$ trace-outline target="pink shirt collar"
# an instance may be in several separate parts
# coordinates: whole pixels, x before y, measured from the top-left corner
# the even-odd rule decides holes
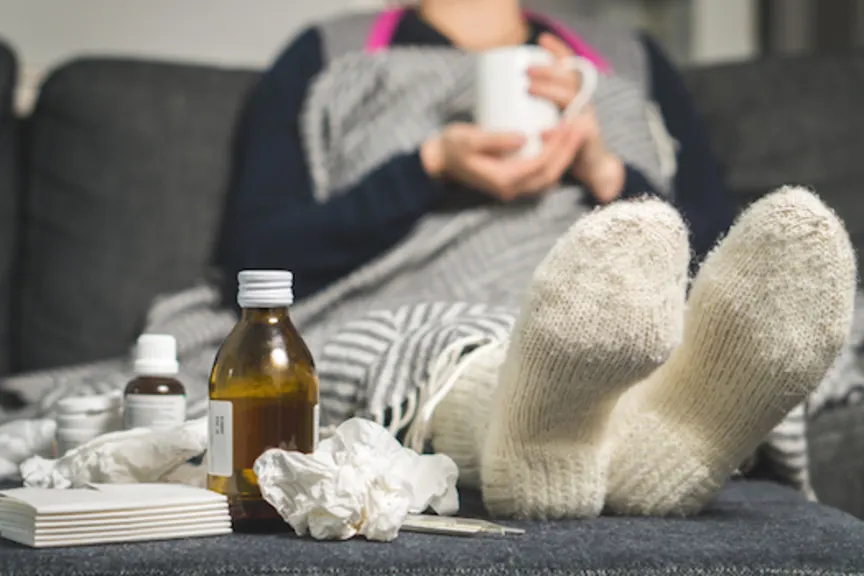
[[[608,72],[610,67],[607,61],[590,45],[586,42],[574,31],[568,27],[554,20],[536,12],[524,11],[525,17],[545,25],[570,46],[574,53],[590,61],[602,72]],[[395,8],[383,11],[377,16],[369,32],[365,48],[367,52],[371,53],[383,50],[389,47],[398,26],[405,14],[406,8]]]

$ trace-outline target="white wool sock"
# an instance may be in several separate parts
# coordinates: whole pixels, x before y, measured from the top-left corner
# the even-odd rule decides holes
[[[677,515],[695,513],[704,507],[733,472],[758,445],[770,430],[817,386],[840,351],[851,327],[856,277],[854,253],[842,222],[810,192],[800,188],[785,188],[755,203],[743,214],[722,243],[708,256],[692,286],[682,343],[663,367],[625,394],[614,413],[612,427],[616,434],[606,505],[615,513],[649,515]]]
[[[481,463],[483,497],[488,510],[495,515],[537,518],[591,517],[600,514],[604,501],[608,456],[603,443],[608,418],[620,395],[632,384],[644,378],[663,362],[679,340],[682,327],[689,252],[686,229],[678,213],[669,205],[654,199],[616,203],[598,210],[577,222],[559,241],[536,270],[500,373],[500,381],[493,403]]]
[[[480,489],[480,456],[488,427],[489,414],[492,404],[492,399],[499,382],[498,375],[506,350],[506,343],[473,354],[467,361],[468,363],[453,387],[438,406],[432,419],[432,445],[435,452],[445,454],[451,457],[459,469],[459,485],[466,487]]]

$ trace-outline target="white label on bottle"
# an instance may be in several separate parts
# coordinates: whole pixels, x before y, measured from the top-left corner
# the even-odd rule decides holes
[[[213,476],[228,477],[233,476],[233,404],[229,401],[210,400],[209,405],[208,451],[208,473]]]
[[[172,428],[183,423],[186,418],[186,397],[182,395],[166,395],[130,394],[124,398],[123,420],[125,429],[142,428],[154,428],[159,429]]]
[[[319,407],[320,405],[316,404],[313,410],[313,452],[317,451],[318,446],[320,437],[320,412]]]

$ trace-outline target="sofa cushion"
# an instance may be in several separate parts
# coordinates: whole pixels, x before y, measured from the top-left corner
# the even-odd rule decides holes
[[[117,574],[169,576],[191,574],[198,576],[303,574],[412,575],[446,576],[450,574],[503,576],[515,574],[634,576],[639,575],[785,575],[860,574],[864,567],[861,543],[864,539],[864,523],[839,511],[804,501],[798,493],[771,483],[742,482],[732,483],[706,515],[692,519],[602,518],[596,520],[541,523],[514,523],[526,529],[526,535],[501,538],[465,538],[403,533],[393,543],[381,544],[358,539],[340,543],[322,543],[289,535],[232,535],[220,538],[43,551],[39,553],[9,544],[0,544],[0,563],[6,572],[20,576],[83,574],[106,576]]]
[[[14,280],[12,268],[16,258],[18,239],[18,204],[19,188],[17,184],[18,167],[17,162],[17,140],[15,120],[13,110],[16,75],[16,61],[12,51],[0,41],[0,376],[10,371],[11,358],[10,353],[11,342],[10,325],[12,284]]]
[[[864,92],[864,53],[846,55],[813,56],[766,60],[689,70],[686,77],[697,104],[707,123],[715,150],[725,165],[728,182],[740,205],[744,205],[784,183],[811,186],[845,221],[860,256],[864,243],[864,203],[861,192],[864,181],[864,109],[860,97]]]
[[[254,73],[148,62],[90,59],[77,61],[56,70],[45,82],[31,121],[27,170],[29,186],[25,209],[24,265],[20,301],[21,368],[30,370],[112,357],[125,352],[142,326],[148,306],[156,295],[189,287],[205,275],[214,248],[229,171],[229,150],[235,118]]]
[[[861,399],[864,390],[856,389],[850,396],[848,403],[832,406],[818,414],[808,425],[809,453],[813,488],[822,503],[847,511],[864,520],[864,431],[864,404]]]

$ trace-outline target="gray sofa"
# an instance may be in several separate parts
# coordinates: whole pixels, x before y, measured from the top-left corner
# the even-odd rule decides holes
[[[81,59],[57,69],[47,79],[33,115],[15,120],[10,105],[15,63],[10,51],[0,47],[0,372],[32,370],[124,354],[137,333],[153,296],[183,288],[207,274],[219,233],[223,197],[231,178],[232,134],[245,93],[256,78],[255,72],[114,59]],[[731,482],[711,509],[697,519],[605,519],[583,522],[527,523],[525,537],[473,540],[404,534],[394,544],[378,545],[360,541],[331,545],[299,540],[287,535],[249,536],[37,552],[0,542],[0,573],[13,575],[78,575],[377,574],[604,574],[864,574],[864,523],[830,506],[806,502],[799,494],[770,482],[750,479]],[[846,220],[857,245],[864,234],[864,202],[856,191],[864,176],[864,116],[857,101],[864,87],[864,57],[772,61],[688,71],[687,78],[709,124],[733,191],[742,205],[785,181],[814,185]],[[863,516],[861,450],[864,415],[852,401],[819,416],[811,428],[817,490],[824,501]],[[467,494],[465,511],[482,513],[475,495]]]

